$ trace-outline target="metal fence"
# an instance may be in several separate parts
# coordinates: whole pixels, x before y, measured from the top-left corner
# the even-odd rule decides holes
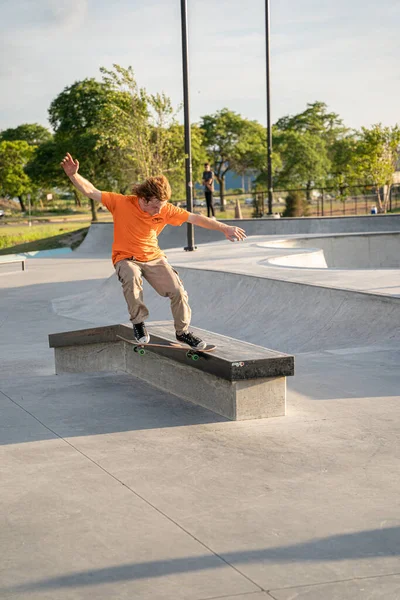
[[[341,190],[330,188],[318,188],[310,190],[301,189],[279,190],[274,190],[272,209],[273,214],[283,215],[286,208],[286,201],[289,195],[294,192],[301,194],[304,200],[304,214],[299,216],[310,216],[314,217],[364,215],[370,214],[378,207],[378,196],[376,187],[370,186],[358,186],[352,188],[348,187]],[[253,217],[261,217],[268,214],[268,190],[254,190],[250,192],[234,193],[225,193],[226,210],[224,212],[231,218],[234,214],[238,199],[241,211],[246,218]],[[388,211],[400,211],[400,184],[391,185],[389,196]],[[203,196],[199,195],[194,200],[194,209],[205,213],[206,204]],[[217,212],[221,210],[221,202],[217,191],[214,196],[214,205]],[[186,204],[183,200],[180,205],[184,206]]]

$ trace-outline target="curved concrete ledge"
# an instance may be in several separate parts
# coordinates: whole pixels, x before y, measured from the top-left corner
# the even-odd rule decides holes
[[[320,269],[327,269],[328,267],[323,250],[318,248],[305,248],[303,252],[300,253],[295,249],[292,254],[286,254],[275,257],[268,258],[259,263],[270,266],[297,268]]]
[[[260,248],[273,249],[290,249],[294,252],[282,256],[269,258],[265,261],[267,264],[285,267],[357,269],[384,269],[400,267],[400,232],[393,232],[381,233],[376,233],[331,234],[323,236],[314,236],[310,237],[304,236],[257,243]],[[300,254],[297,249],[305,249]]]

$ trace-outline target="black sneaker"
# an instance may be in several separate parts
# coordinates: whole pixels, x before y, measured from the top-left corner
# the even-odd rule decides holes
[[[207,345],[204,341],[197,337],[192,333],[188,331],[181,334],[176,334],[176,339],[181,342],[187,344],[193,348],[198,350],[202,350],[206,348]]]
[[[136,341],[141,344],[145,344],[149,343],[150,339],[150,335],[149,335],[145,326],[144,322],[140,322],[142,323],[134,324],[133,326],[133,330]]]

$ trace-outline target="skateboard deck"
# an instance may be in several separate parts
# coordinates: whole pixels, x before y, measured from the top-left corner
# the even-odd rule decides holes
[[[195,361],[200,359],[202,354],[208,353],[214,351],[216,347],[215,345],[207,345],[205,349],[199,350],[182,345],[178,342],[169,342],[156,344],[154,343],[141,344],[136,341],[125,338],[121,336],[117,335],[118,338],[133,346],[133,350],[140,355],[144,355],[146,352],[146,348],[162,348],[174,350],[186,351],[186,356]]]

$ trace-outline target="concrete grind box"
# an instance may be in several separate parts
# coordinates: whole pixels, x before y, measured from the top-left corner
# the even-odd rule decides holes
[[[283,416],[286,412],[286,375],[294,375],[294,357],[257,346],[201,330],[194,330],[197,334],[206,338],[209,343],[217,345],[217,349],[205,359],[193,363],[186,358],[184,352],[169,351],[169,356],[165,356],[165,349],[160,352],[148,349],[144,356],[134,353],[132,344],[119,340],[118,335],[132,339],[132,329],[124,324],[87,330],[49,335],[49,343],[55,350],[55,361],[56,373],[97,372],[124,371],[166,392],[206,408],[231,420],[241,420]],[[152,341],[172,341],[170,325],[149,325]],[[174,359],[179,355],[179,360]]]

